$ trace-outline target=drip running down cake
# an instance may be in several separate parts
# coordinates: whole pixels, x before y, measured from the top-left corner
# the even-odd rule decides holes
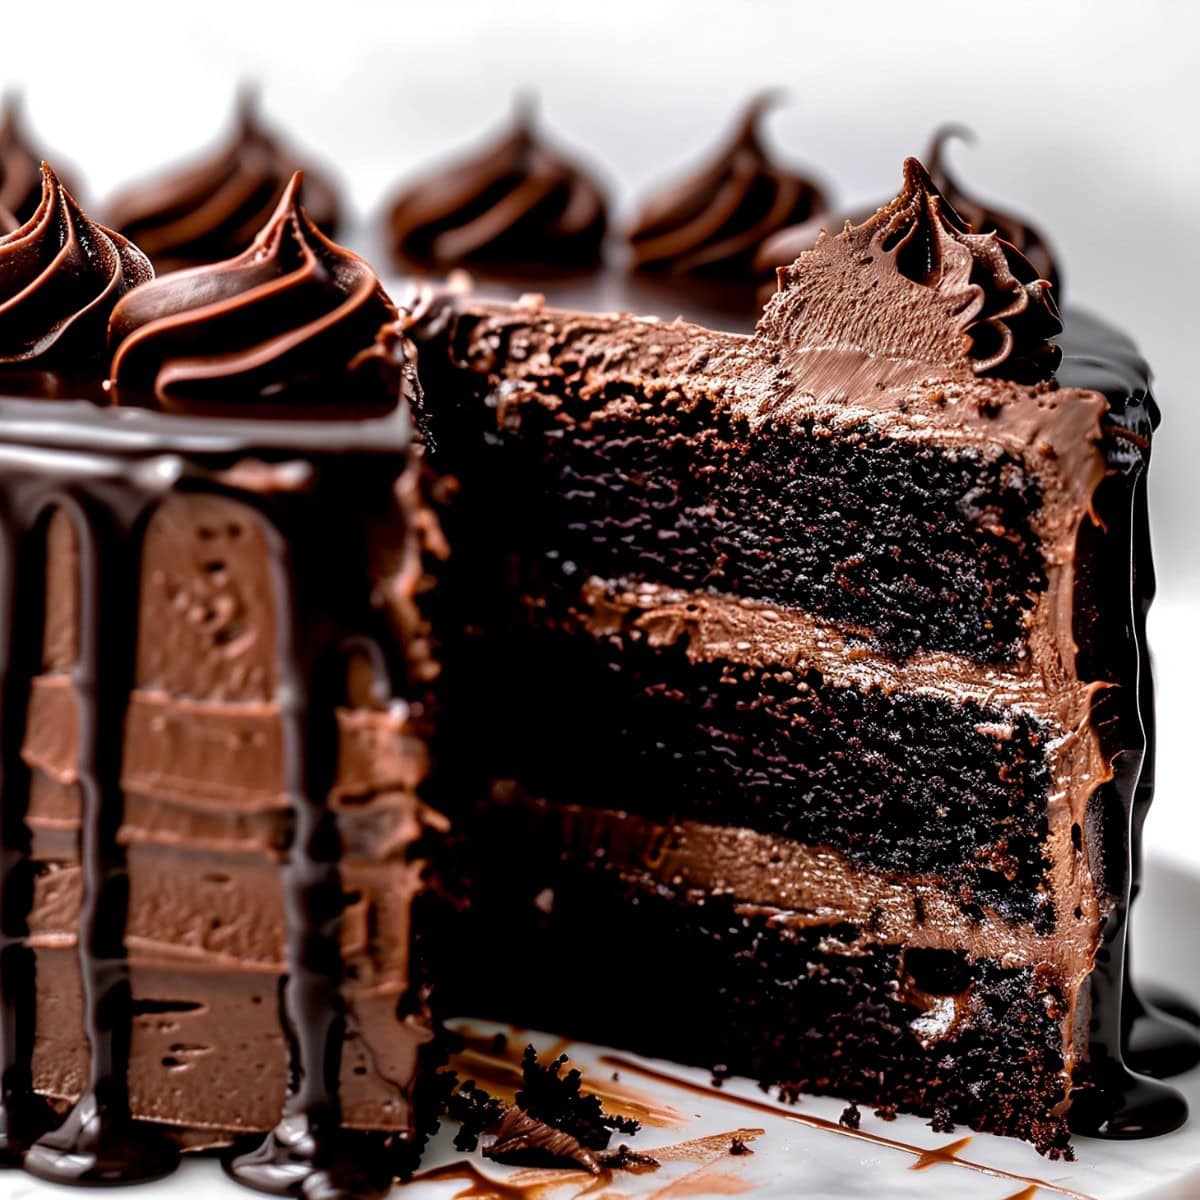
[[[1117,337],[1080,322],[1081,345],[1059,364],[1061,324],[1047,284],[1011,244],[966,227],[916,160],[907,161],[901,195],[864,222],[800,255],[749,337],[653,319],[552,310],[536,297],[512,305],[459,296],[433,314],[422,350],[423,422],[435,465],[462,479],[462,507],[448,521],[461,645],[447,649],[447,684],[489,776],[468,837],[475,932],[450,1004],[757,1078],[791,1093],[817,1091],[1028,1139],[1048,1155],[1067,1154],[1069,1129],[1129,1136],[1179,1124],[1186,1110],[1173,1091],[1129,1074],[1121,1060],[1120,999],[1131,811],[1145,749],[1142,606],[1148,586],[1143,481],[1155,411],[1137,355]]]
[[[148,262],[121,237],[90,223],[48,171],[37,216],[0,242],[0,352],[8,397],[0,403],[3,701],[3,1152],[34,1174],[59,1182],[116,1183],[166,1173],[184,1148],[238,1145],[234,1176],[266,1189],[316,1174],[332,1196],[386,1188],[416,1130],[412,1091],[432,1032],[424,981],[411,953],[423,858],[446,824],[422,799],[434,664],[419,600],[427,579],[423,556],[439,550],[409,446],[408,403],[416,393],[413,349],[368,264],[325,239],[298,206],[298,175],[251,247],[235,260],[151,280]],[[104,356],[105,324],[79,319],[104,306],[114,349],[106,392],[47,398],[48,372],[30,369],[28,347],[75,336],[72,362]]]

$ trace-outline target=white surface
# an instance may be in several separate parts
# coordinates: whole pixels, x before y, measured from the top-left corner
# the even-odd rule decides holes
[[[848,200],[876,200],[895,192],[902,156],[923,150],[933,126],[952,118],[976,129],[977,146],[957,148],[956,163],[970,188],[1038,219],[1062,250],[1069,297],[1116,319],[1137,336],[1157,371],[1171,432],[1156,449],[1155,491],[1164,586],[1176,593],[1200,579],[1193,515],[1198,505],[1194,463],[1200,460],[1200,410],[1193,393],[1200,241],[1195,235],[1200,178],[1195,132],[1200,86],[1196,60],[1200,7],[1177,0],[1005,0],[1004,4],[818,0],[676,0],[394,2],[385,0],[285,6],[230,0],[168,5],[156,0],[63,0],[40,6],[8,0],[0,46],[0,86],[25,86],[31,118],[44,145],[78,164],[94,201],[171,159],[192,154],[223,132],[238,80],[261,80],[266,110],[297,145],[337,166],[360,214],[374,213],[397,180],[436,156],[478,139],[503,120],[517,88],[537,91],[551,132],[605,170],[626,212],[639,191],[710,147],[749,93],[774,84],[788,88],[792,102],[770,118],[769,135],[781,154],[812,165]]]

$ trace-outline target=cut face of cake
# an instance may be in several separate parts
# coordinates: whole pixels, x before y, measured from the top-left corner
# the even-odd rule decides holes
[[[451,529],[463,641],[453,670],[489,788],[474,819],[475,937],[459,1004],[777,1083],[1026,1138],[1054,1156],[1068,1151],[1068,1113],[1080,1128],[1169,1127],[1184,1115],[1172,1093],[1134,1081],[1120,1064],[1119,1001],[1131,805],[1146,742],[1139,704],[1140,614],[1130,548],[1144,533],[1144,471],[1155,413],[1133,355],[1132,386],[1095,390],[1089,362],[1132,357],[1124,346],[1085,348],[1055,373],[1061,325],[1045,283],[1011,245],[967,228],[912,159],[899,197],[861,225],[821,241],[789,268],[751,337],[686,324],[457,298],[423,350],[424,423],[436,464],[463,479],[463,502]]]

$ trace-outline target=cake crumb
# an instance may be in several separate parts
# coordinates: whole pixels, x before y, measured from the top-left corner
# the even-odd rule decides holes
[[[897,1105],[893,1104],[883,1104],[874,1109],[874,1115],[879,1119],[888,1122],[895,1121],[897,1113]]]
[[[861,1112],[856,1104],[852,1103],[845,1108],[839,1118],[839,1124],[846,1128],[853,1130],[859,1130],[861,1122]]]
[[[739,1135],[733,1135],[729,1151],[730,1155],[738,1156],[749,1155],[755,1153],[744,1140]]]

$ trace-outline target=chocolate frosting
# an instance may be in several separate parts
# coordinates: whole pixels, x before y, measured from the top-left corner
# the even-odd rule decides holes
[[[715,158],[690,177],[668,185],[647,200],[629,236],[637,268],[679,274],[704,274],[727,278],[751,277],[759,247],[773,234],[826,211],[828,202],[820,188],[808,179],[774,162],[761,140],[759,126],[764,113],[778,99],[775,93],[766,93],[749,102],[732,136]]]
[[[975,199],[963,191],[946,167],[944,153],[947,143],[956,138],[970,141],[974,136],[963,126],[945,125],[935,132],[928,151],[929,174],[938,189],[955,210],[977,233],[995,233],[1022,253],[1042,278],[1054,286],[1056,295],[1061,295],[1060,276],[1051,248],[1039,231],[1023,221]]]
[[[153,182],[134,185],[113,198],[108,209],[109,223],[139,243],[161,271],[223,260],[243,251],[268,219],[294,172],[300,165],[295,154],[272,136],[259,121],[255,92],[246,90],[240,97],[234,134],[215,154]],[[333,237],[340,222],[340,204],[336,190],[326,178],[306,167],[303,202],[315,225]]]
[[[959,341],[973,372],[1029,380],[1047,378],[1058,360],[1058,350],[1051,340],[1061,332],[1061,323],[1047,284],[1021,253],[994,233],[972,233],[937,188],[917,158],[905,160],[901,194],[860,225],[848,227],[834,238],[825,234],[791,266],[779,269],[780,293],[768,306],[759,327],[791,341],[785,327],[799,320],[809,342],[823,333],[844,343],[847,333],[869,336],[882,331],[886,341],[927,342],[930,329],[947,329],[951,341]],[[943,310],[933,323],[920,295],[902,285],[906,280],[928,290]],[[863,310],[854,322],[845,320],[848,302]],[[949,346],[942,346],[936,357],[945,356]]]
[[[603,191],[593,179],[572,162],[556,154],[538,135],[529,103],[519,104],[513,129],[481,153],[436,170],[405,187],[390,206],[387,230],[395,257],[404,265],[443,269],[464,263],[502,271],[591,266],[598,262],[607,225],[607,205]]]
[[[413,352],[395,324],[398,313],[368,263],[326,238],[300,204],[301,172],[297,172],[249,249],[229,261],[166,275],[126,298],[113,313],[108,335],[113,354],[109,380],[119,403],[155,404],[165,409],[251,415],[262,408],[302,408],[307,417],[326,409],[344,417],[347,408],[393,408],[415,380]]]
[[[154,276],[147,258],[125,238],[90,221],[48,165],[42,164],[40,171],[40,202],[25,224],[0,237],[0,364],[73,366],[104,353],[106,323],[119,298]]]
[[[16,94],[5,95],[0,112],[0,232],[4,231],[3,210],[7,210],[19,224],[30,218],[37,209],[42,197],[43,185],[41,167],[43,155],[30,145],[22,127],[20,102]],[[63,176],[69,186],[74,187],[70,180]]]

